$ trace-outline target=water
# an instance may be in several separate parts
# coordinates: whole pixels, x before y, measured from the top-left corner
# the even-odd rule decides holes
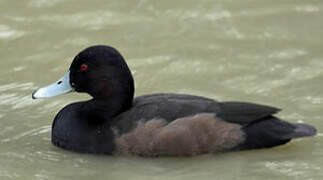
[[[322,30],[323,2],[316,0],[273,1],[259,0],[230,1],[226,0],[215,1],[209,0],[194,1],[180,0],[175,2],[170,0],[158,1],[138,0],[134,1],[64,0],[30,0],[20,1],[0,0],[0,146],[0,179],[130,179],[226,179],[321,179],[323,175],[323,147],[321,129],[323,122],[322,106],[323,102],[323,71]],[[81,154],[63,150],[53,146],[50,142],[51,123],[56,113],[65,105],[72,102],[89,98],[83,94],[70,94],[47,100],[31,100],[32,91],[57,80],[66,72],[75,54],[84,48],[95,44],[105,44],[115,46],[125,57],[134,74],[136,85],[136,95],[159,92],[176,92],[202,95],[221,100],[234,100],[249,101],[276,106],[284,109],[278,116],[292,122],[304,122],[317,126],[319,133],[317,137],[293,141],[287,145],[271,149],[200,156],[189,158],[163,158],[115,157]]]

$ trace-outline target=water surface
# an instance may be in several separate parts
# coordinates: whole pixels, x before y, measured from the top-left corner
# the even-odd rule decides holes
[[[207,0],[150,1],[146,0],[122,1],[76,0],[30,0],[20,1],[0,0],[0,156],[0,179],[143,179],[186,179],[249,179],[320,179],[323,175],[323,142],[321,131],[323,124],[323,71],[322,30],[323,2],[316,0],[285,0],[281,1],[253,0],[234,1],[228,0],[211,1]],[[292,122],[304,122],[316,126],[319,132],[317,137],[293,141],[287,145],[271,149],[197,156],[190,158],[164,158],[116,157],[81,154],[63,150],[55,147],[50,143],[51,123],[56,113],[66,104],[90,97],[80,94],[70,94],[47,100],[31,100],[31,94],[33,90],[53,82],[66,72],[75,54],[93,44],[103,44],[115,46],[124,56],[133,72],[136,83],[136,95],[160,92],[170,92],[196,94],[227,101],[235,100],[256,102],[274,106],[284,109],[278,116]]]

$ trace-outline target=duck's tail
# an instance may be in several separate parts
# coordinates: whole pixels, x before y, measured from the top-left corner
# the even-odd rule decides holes
[[[247,149],[252,149],[267,148],[276,146],[284,144],[295,138],[299,138],[316,135],[317,129],[312,126],[306,124],[298,123],[291,123],[284,121],[280,120],[274,116],[270,116],[264,119],[252,123],[244,127],[243,130],[246,136],[245,142],[239,145],[238,149],[242,150]]]
[[[295,128],[294,131],[290,134],[290,138],[292,139],[295,138],[300,138],[309,136],[313,136],[316,135],[317,131],[316,128],[310,125],[305,124],[301,123],[294,123],[292,124]]]

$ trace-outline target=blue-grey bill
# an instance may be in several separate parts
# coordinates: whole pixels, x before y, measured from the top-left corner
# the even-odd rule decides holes
[[[37,90],[32,94],[32,98],[35,99],[44,98],[48,98],[63,94],[68,93],[73,91],[73,89],[71,85],[70,86],[70,82],[69,78],[70,72],[68,71],[63,77],[54,83],[48,86],[41,88]]]

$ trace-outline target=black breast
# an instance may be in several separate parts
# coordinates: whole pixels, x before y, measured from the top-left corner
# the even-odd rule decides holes
[[[94,123],[80,112],[83,102],[77,102],[69,105],[63,108],[57,115],[54,120],[52,127],[52,143],[57,146],[67,149],[80,152],[92,153],[111,154],[114,150],[115,147],[113,139],[114,137],[113,133],[108,122],[104,123]]]

